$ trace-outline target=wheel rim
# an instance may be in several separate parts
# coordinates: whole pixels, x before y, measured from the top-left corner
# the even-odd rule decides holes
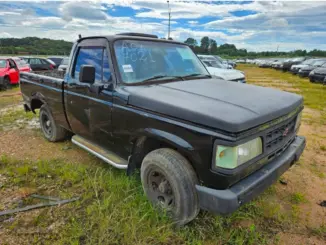
[[[174,204],[175,197],[171,186],[170,183],[166,177],[162,172],[162,171],[156,169],[151,171],[150,170],[148,177],[149,197],[153,203],[157,204],[160,207],[167,210],[171,210],[173,208]]]
[[[49,115],[43,114],[42,113],[41,120],[42,124],[42,128],[44,132],[47,136],[51,136],[52,132],[52,124],[48,116]]]

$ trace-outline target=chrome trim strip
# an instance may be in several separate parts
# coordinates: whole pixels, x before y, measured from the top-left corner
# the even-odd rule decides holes
[[[102,160],[116,168],[121,169],[127,169],[128,167],[128,165],[124,165],[118,164],[107,158],[98,153],[93,150],[90,149],[84,145],[74,139],[74,137],[72,137],[72,143],[73,143],[77,145],[83,149],[89,152]]]

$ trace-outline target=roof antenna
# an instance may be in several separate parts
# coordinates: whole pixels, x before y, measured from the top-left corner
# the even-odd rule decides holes
[[[82,37],[81,34],[78,35],[79,39],[83,38]]]

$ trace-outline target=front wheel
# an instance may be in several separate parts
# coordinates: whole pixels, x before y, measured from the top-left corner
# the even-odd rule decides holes
[[[195,186],[198,182],[196,174],[187,159],[177,152],[171,149],[165,148],[160,148],[162,149],[155,150],[149,153],[144,159],[141,168],[141,178],[144,191],[148,198],[154,205],[159,207],[166,211],[175,221],[179,225],[183,225],[189,222],[195,218],[199,211],[199,202]]]
[[[3,82],[2,89],[5,90],[9,89],[10,87],[11,86],[9,77],[5,77],[3,80]]]
[[[42,131],[44,136],[48,141],[53,142],[61,141],[67,138],[68,134],[68,131],[57,124],[54,119],[50,110],[47,105],[42,105],[40,110],[39,117],[41,129]]]

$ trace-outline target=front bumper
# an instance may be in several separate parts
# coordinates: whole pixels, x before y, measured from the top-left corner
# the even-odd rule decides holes
[[[297,74],[301,77],[308,77],[311,71],[312,70],[303,70],[302,72],[302,70]]]
[[[263,167],[226,190],[218,190],[196,185],[198,195],[201,209],[221,214],[229,214],[233,212],[242,205],[250,201],[261,193],[272,184],[287,170],[292,166],[294,162],[298,160],[304,150],[306,143],[305,137],[297,136],[294,140],[282,154]]]
[[[292,69],[291,68],[290,73],[295,74],[297,74],[299,71],[299,69]]]
[[[312,75],[309,75],[310,80],[318,82],[323,82],[326,76],[326,75],[316,74]]]

